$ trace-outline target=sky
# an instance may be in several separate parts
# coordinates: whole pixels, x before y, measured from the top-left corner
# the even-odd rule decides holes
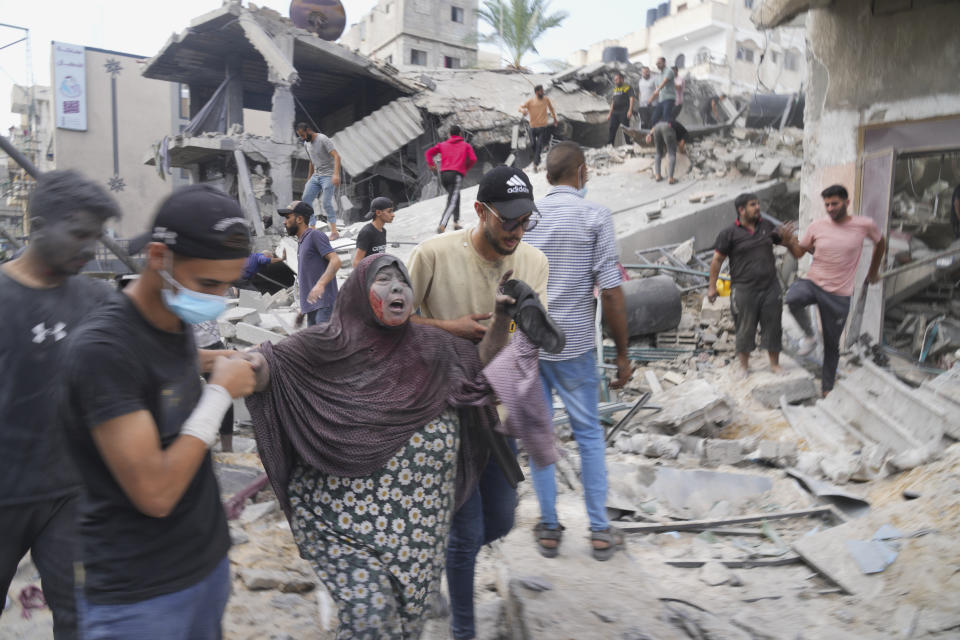
[[[13,43],[24,36],[24,31],[0,26],[0,48],[0,66],[0,120],[4,134],[10,125],[19,123],[19,115],[10,113],[10,95],[13,84],[27,85],[31,80],[27,69],[32,67],[33,83],[43,85],[50,85],[50,42],[55,41],[148,56],[156,54],[172,34],[183,31],[194,17],[221,7],[221,0],[92,0],[44,2],[40,0],[0,0],[0,22],[29,29],[31,65],[27,64],[28,51],[25,42]],[[563,25],[545,34],[537,43],[540,54],[528,54],[524,64],[535,66],[539,59],[565,59],[573,51],[607,38],[616,38],[644,27],[647,8],[655,5],[657,0],[552,0],[549,9],[566,11],[569,16]],[[348,25],[355,22],[375,4],[375,0],[341,0],[346,10]],[[272,8],[288,16],[289,0],[261,0],[258,5]],[[495,52],[496,46],[480,45]]]

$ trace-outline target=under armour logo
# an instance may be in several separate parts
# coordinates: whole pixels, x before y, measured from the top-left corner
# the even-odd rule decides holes
[[[518,175],[513,175],[508,179],[506,183],[509,188],[507,189],[507,193],[517,193],[521,192],[526,193],[530,192],[524,181]]]
[[[37,344],[43,343],[47,337],[52,337],[56,343],[67,336],[65,323],[59,322],[51,329],[47,329],[44,323],[40,323],[32,328],[33,337],[32,341]]]

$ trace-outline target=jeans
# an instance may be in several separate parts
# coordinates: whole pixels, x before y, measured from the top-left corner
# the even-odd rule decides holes
[[[509,484],[497,463],[491,458],[484,470],[475,491],[454,514],[451,524],[446,561],[446,570],[451,609],[451,631],[456,640],[475,638],[474,609],[474,580],[476,556],[482,546],[506,535],[513,527],[517,496],[516,489]],[[516,452],[516,445],[512,439],[507,440]]]
[[[306,313],[306,323],[308,327],[329,322],[332,313],[333,307],[322,307]]]
[[[548,361],[541,359],[539,364],[540,374],[548,406],[552,406],[552,389],[557,391],[568,413],[574,437],[577,443],[581,462],[581,479],[584,489],[587,513],[591,531],[602,531],[609,527],[606,509],[607,485],[607,475],[605,465],[605,435],[599,420],[598,408],[599,384],[596,355],[592,350],[575,358],[559,361]],[[541,522],[549,528],[554,528],[559,524],[556,511],[556,482],[554,465],[538,468],[531,459],[532,477],[541,512]]]
[[[222,560],[210,574],[198,583],[180,591],[129,604],[93,604],[86,601],[81,589],[77,589],[77,604],[83,640],[125,640],[135,638],[139,640],[219,640],[222,636],[221,621],[231,589],[228,557],[224,556]]]
[[[333,207],[334,187],[332,180],[332,176],[323,176],[314,174],[308,181],[303,192],[302,201],[308,204],[312,207],[314,202],[318,195],[322,193],[322,206],[326,216],[327,220],[330,224],[336,224],[337,221],[335,208]],[[316,215],[311,217],[310,226],[314,226],[316,219]]]
[[[39,572],[43,594],[53,613],[53,637],[57,640],[72,640],[77,637],[77,615],[74,597],[74,566],[78,541],[74,520],[78,494],[28,503],[0,507],[0,522],[3,528],[0,534],[0,614],[10,585],[20,561],[28,550]]]
[[[653,133],[656,151],[654,164],[655,174],[658,179],[662,177],[661,168],[664,155],[668,157],[668,178],[672,179],[675,173],[677,145],[676,132],[672,127],[661,128],[655,129]]]
[[[661,99],[657,104],[654,111],[653,119],[650,126],[660,121],[672,122],[675,103],[675,99],[669,99],[667,100]]]
[[[813,337],[815,333],[805,308],[815,303],[819,308],[823,333],[823,343],[822,390],[825,393],[833,389],[839,360],[839,344],[849,310],[851,296],[844,296],[828,293],[808,279],[799,279],[788,290],[785,301],[797,322],[808,337]]]
[[[446,227],[452,215],[455,224],[460,222],[460,193],[463,177],[459,172],[450,170],[441,171],[440,179],[442,185],[447,192],[447,202],[439,226]]]

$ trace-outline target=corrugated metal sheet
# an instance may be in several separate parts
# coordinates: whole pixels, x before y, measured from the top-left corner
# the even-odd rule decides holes
[[[334,135],[332,139],[341,159],[343,169],[352,176],[358,175],[414,139],[424,133],[421,114],[411,98],[399,98]]]

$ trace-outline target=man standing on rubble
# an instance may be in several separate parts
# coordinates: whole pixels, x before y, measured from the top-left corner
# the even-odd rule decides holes
[[[760,347],[768,352],[771,372],[780,372],[779,355],[781,348],[782,294],[777,274],[773,249],[774,244],[791,244],[792,228],[789,224],[778,228],[761,217],[758,197],[752,193],[745,193],[737,196],[734,202],[738,217],[734,223],[720,232],[714,244],[715,253],[711,264],[707,297],[712,304],[717,298],[717,281],[723,261],[729,258],[731,275],[731,309],[735,325],[737,357],[741,368],[740,375],[744,378],[749,374],[749,356],[756,346],[756,336],[758,324],[761,332]]]
[[[597,561],[610,559],[623,537],[610,525],[606,511],[607,485],[604,432],[599,420],[598,407],[599,382],[593,304],[594,287],[599,288],[603,314],[616,345],[617,376],[610,388],[620,388],[630,380],[631,365],[627,352],[629,338],[613,222],[610,210],[585,199],[587,168],[582,150],[576,143],[567,141],[556,145],[547,156],[547,178],[553,188],[536,203],[544,219],[527,237],[530,244],[542,250],[550,263],[547,299],[553,317],[566,336],[566,345],[559,354],[551,354],[541,351],[539,368],[548,406],[552,406],[552,393],[556,389],[566,408],[581,460],[581,475],[590,529],[592,552]],[[540,507],[540,521],[534,532],[539,551],[546,557],[557,556],[563,529],[556,512],[556,482],[554,465],[538,468],[531,462],[533,481]]]
[[[653,100],[659,98],[659,101],[654,111],[653,122],[654,124],[661,121],[672,122],[674,109],[676,98],[676,90],[675,81],[676,75],[672,68],[666,66],[665,57],[659,57],[656,63],[659,73],[656,78],[657,87],[654,91],[653,96],[649,99],[648,104],[653,104]]]
[[[462,129],[457,125],[452,125],[448,139],[433,146],[425,152],[426,163],[431,171],[438,172],[435,163],[435,156],[440,153],[441,159],[441,165],[439,172],[441,183],[447,192],[447,202],[436,233],[443,233],[452,215],[455,230],[460,230],[460,191],[463,179],[467,173],[478,160],[472,146],[462,138]]]
[[[637,109],[641,122],[641,128],[652,126],[653,113],[656,106],[652,102],[657,85],[655,79],[651,74],[649,67],[643,66],[641,72],[641,78],[638,84],[638,105]]]
[[[513,271],[513,278],[529,283],[542,302],[546,301],[549,267],[547,259],[541,251],[522,241],[524,234],[536,226],[539,218],[533,199],[531,183],[523,171],[501,165],[486,173],[481,180],[474,209],[478,217],[478,226],[424,241],[415,249],[408,262],[414,295],[414,307],[419,307],[421,315],[412,317],[413,321],[436,326],[460,337],[479,342],[485,334],[494,311],[493,300],[501,278],[509,269]],[[475,638],[474,607],[474,579],[476,556],[481,547],[507,534],[513,526],[517,494],[492,456],[475,491],[456,512],[451,524],[446,571],[451,602],[452,634],[456,640]]]
[[[619,71],[614,74],[614,86],[610,109],[608,113],[609,129],[607,145],[613,146],[616,136],[621,126],[629,127],[635,105],[635,97],[632,87],[625,83],[623,74]]]
[[[816,336],[805,307],[816,304],[819,309],[823,338],[822,392],[825,397],[833,388],[839,361],[839,344],[849,310],[850,298],[854,290],[856,273],[862,250],[863,240],[867,238],[874,242],[873,254],[864,286],[877,282],[879,270],[887,244],[875,222],[869,217],[848,215],[849,198],[847,189],[841,185],[832,185],[821,192],[828,216],[812,222],[800,240],[785,244],[797,259],[809,252],[814,256],[806,277],[797,280],[788,290],[785,301],[806,336],[802,341],[798,353],[805,356],[816,347]]]
[[[112,294],[105,284],[77,274],[93,256],[105,222],[121,214],[114,200],[99,186],[73,171],[54,171],[40,175],[29,203],[30,233],[26,251],[0,268],[0,305],[4,310],[4,344],[0,349],[0,367],[5,375],[0,398],[0,522],[4,523],[0,539],[0,612],[20,560],[29,550],[40,575],[43,594],[53,613],[53,633],[56,640],[77,638],[77,620],[74,592],[74,569],[76,541],[75,516],[81,482],[69,459],[55,399],[61,386],[60,366],[67,341],[81,321]]]
[[[333,201],[335,188],[340,185],[341,159],[331,139],[315,130],[311,125],[301,122],[296,125],[296,133],[304,145],[310,161],[309,170],[309,178],[302,194],[302,201],[312,206],[317,196],[322,194],[322,205],[330,231],[329,237],[330,241],[338,239],[336,211]],[[314,223],[313,218],[309,222],[311,228]]]
[[[336,275],[341,266],[341,261],[326,235],[317,231],[308,224],[313,212],[312,207],[304,201],[292,201],[287,208],[278,209],[278,213],[284,217],[284,225],[288,235],[298,238],[298,279],[300,302],[300,312],[295,323],[299,326],[305,316],[308,326],[329,322],[338,291]]]
[[[544,145],[548,142],[554,127],[558,126],[558,120],[553,106],[550,100],[545,97],[545,93],[542,85],[537,85],[534,89],[535,97],[530,99],[521,106],[519,110],[522,114],[528,117],[532,140],[533,168],[534,172],[538,171]],[[553,126],[549,126],[548,115],[548,110],[553,120]]]
[[[207,185],[195,185],[175,191],[158,209],[143,273],[111,302],[89,316],[71,339],[65,359],[66,391],[63,406],[71,452],[83,481],[78,521],[82,549],[77,591],[81,635],[85,638],[162,638],[176,640],[221,638],[221,620],[230,591],[229,560],[230,537],[209,451],[232,400],[252,393],[256,377],[251,363],[237,356],[199,360],[189,324],[215,319],[226,308],[225,291],[240,275],[250,248],[250,235],[239,204],[227,195]],[[202,370],[211,371],[210,383],[204,386],[199,379]]]

